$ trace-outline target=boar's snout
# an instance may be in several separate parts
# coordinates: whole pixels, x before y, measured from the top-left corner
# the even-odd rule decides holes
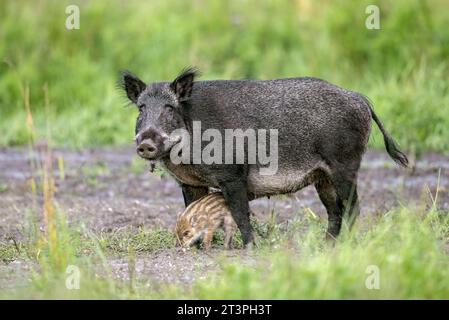
[[[135,139],[137,145],[136,150],[137,154],[141,157],[148,160],[154,160],[163,156],[170,150],[171,145],[169,136],[162,131],[155,128],[150,128],[140,132]]]
[[[154,159],[157,154],[157,149],[150,139],[145,139],[147,140],[143,140],[140,144],[139,143],[136,149],[138,155],[143,158],[146,159]]]

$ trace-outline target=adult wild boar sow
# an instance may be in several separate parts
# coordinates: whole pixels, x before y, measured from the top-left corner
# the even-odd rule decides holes
[[[187,68],[173,81],[147,84],[129,72],[123,73],[122,84],[127,96],[140,109],[136,125],[136,136],[137,152],[142,158],[160,163],[181,185],[186,206],[208,193],[208,187],[220,188],[240,231],[245,245],[251,243],[253,239],[249,216],[249,200],[260,197],[294,192],[313,183],[328,214],[327,236],[333,238],[339,235],[344,214],[351,224],[359,212],[357,190],[357,175],[370,133],[372,119],[376,122],[383,135],[387,152],[399,165],[408,166],[407,156],[401,152],[376,115],[367,99],[358,93],[343,89],[320,79],[312,78],[292,78],[263,81],[251,80],[233,80],[195,81],[196,70]],[[278,130],[277,160],[279,166],[273,175],[262,175],[259,170],[262,164],[249,162],[228,164],[217,163],[207,164],[174,164],[169,154],[179,140],[170,134],[181,128],[192,134],[192,125],[197,121],[201,123],[201,130],[213,129],[224,133],[226,129]],[[248,148],[248,142],[245,138],[243,147]]]

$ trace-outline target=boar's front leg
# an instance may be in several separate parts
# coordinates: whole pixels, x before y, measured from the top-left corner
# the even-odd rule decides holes
[[[206,187],[197,187],[184,184],[181,185],[185,205],[186,207],[191,203],[208,194],[208,188]]]
[[[220,184],[220,188],[222,192],[226,202],[235,221],[241,233],[244,246],[252,245],[253,241],[253,237],[251,223],[250,225],[249,207],[246,181],[237,180],[235,181],[227,181]]]

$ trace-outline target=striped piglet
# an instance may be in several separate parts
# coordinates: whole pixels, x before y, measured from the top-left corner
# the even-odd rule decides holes
[[[225,234],[224,245],[226,249],[229,249],[233,236],[237,230],[237,226],[225,202],[222,193],[218,192],[214,192],[207,195],[192,203],[181,213],[178,216],[175,232],[179,242],[182,247],[189,247],[196,243],[202,241],[203,245],[205,249],[210,249],[212,242],[214,232],[220,227],[224,230]]]

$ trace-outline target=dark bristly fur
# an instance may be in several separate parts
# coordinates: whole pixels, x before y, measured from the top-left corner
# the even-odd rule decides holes
[[[358,170],[369,139],[372,119],[377,124],[383,135],[387,152],[400,165],[407,166],[408,161],[375,113],[367,98],[317,78],[292,78],[261,81],[257,80],[227,80],[195,81],[196,69],[187,67],[173,82],[157,82],[144,86],[142,81],[130,73],[125,73],[122,79],[126,93],[130,100],[138,106],[140,111],[136,127],[136,141],[138,154],[145,159],[159,162],[181,185],[186,206],[207,194],[210,187],[220,189],[232,215],[240,230],[244,244],[250,244],[253,239],[249,216],[249,200],[260,197],[293,192],[313,184],[328,214],[327,237],[336,238],[340,232],[343,216],[346,215],[351,225],[359,213],[357,186]],[[260,174],[261,164],[186,164],[174,165],[170,160],[167,136],[176,129],[183,128],[191,132],[193,121],[201,121],[202,131],[212,128],[217,130],[224,136],[224,129],[278,129],[278,170],[274,175],[266,176]],[[243,148],[248,151],[247,139]],[[204,141],[202,147],[209,143]]]

